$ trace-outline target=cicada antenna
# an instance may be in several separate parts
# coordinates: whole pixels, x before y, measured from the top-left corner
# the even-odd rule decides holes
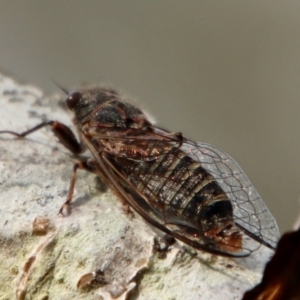
[[[51,78],[52,82],[59,88],[67,95],[69,95],[69,93],[65,88],[58,84],[55,80]]]

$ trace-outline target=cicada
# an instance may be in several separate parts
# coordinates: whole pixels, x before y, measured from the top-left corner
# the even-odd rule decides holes
[[[62,144],[74,154],[79,154],[89,149],[93,157],[75,163],[67,199],[59,213],[64,212],[72,201],[77,169],[83,169],[98,175],[112,190],[127,208],[132,208],[148,222],[161,231],[193,247],[213,254],[236,257],[248,256],[262,245],[272,249],[276,248],[279,232],[276,222],[254,187],[237,163],[228,155],[214,146],[186,139],[181,133],[174,133],[156,126],[144,112],[132,104],[125,102],[121,95],[114,90],[101,87],[85,87],[67,95],[66,105],[74,114],[73,120],[81,141],[79,142],[72,131],[65,125],[57,121],[44,122],[20,134],[10,131],[0,131],[20,137],[24,137],[45,126],[49,126]]]

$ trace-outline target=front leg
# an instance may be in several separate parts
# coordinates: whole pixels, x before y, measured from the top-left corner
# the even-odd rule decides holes
[[[82,144],[78,142],[76,138],[74,133],[70,129],[70,128],[63,124],[57,121],[48,121],[37,125],[30,129],[21,133],[14,132],[8,130],[0,131],[0,134],[10,134],[18,137],[23,138],[32,133],[46,126],[50,126],[52,131],[62,144],[70,151],[74,154],[80,154],[86,148]],[[63,215],[63,210],[67,209],[73,198],[74,189],[76,180],[76,174],[78,169],[85,170],[99,175],[99,172],[97,172],[96,162],[91,159],[80,161],[74,164],[73,169],[72,177],[70,183],[67,199],[60,209],[58,213]]]
[[[89,158],[90,159],[80,161],[74,164],[73,169],[72,175],[69,188],[67,199],[61,207],[58,214],[65,216],[64,212],[66,209],[66,214],[70,213],[69,212],[68,207],[69,209],[69,205],[73,199],[73,195],[77,177],[77,171],[78,169],[87,171],[95,174],[98,176],[108,184],[110,183],[102,172],[99,172],[99,167],[97,167],[97,162]],[[121,202],[127,215],[131,215],[132,213],[128,204],[127,201],[123,200],[123,197],[120,195]],[[119,195],[118,191],[115,191],[116,194]]]
[[[66,210],[68,214],[69,203],[70,204],[73,198],[74,189],[76,181],[77,175],[77,170],[79,169],[94,173],[95,174],[97,174],[97,171],[96,162],[91,159],[86,159],[88,160],[78,162],[74,164],[73,169],[73,171],[70,183],[67,199],[61,207],[58,213],[64,216],[63,211]]]
[[[74,134],[70,129],[70,128],[65,125],[64,124],[57,121],[48,121],[40,124],[22,133],[18,133],[11,131],[8,130],[0,131],[0,134],[11,134],[21,138],[25,137],[30,134],[44,127],[49,126],[50,126],[52,131],[62,144],[70,151],[74,154],[79,154],[84,151],[84,146],[78,142]]]

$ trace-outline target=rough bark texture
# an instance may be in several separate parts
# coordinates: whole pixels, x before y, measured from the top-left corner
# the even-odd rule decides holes
[[[232,259],[215,256],[175,244],[163,260],[153,250],[155,232],[135,213],[131,216],[126,215],[121,204],[109,190],[103,191],[93,175],[79,171],[70,215],[63,217],[57,214],[67,195],[73,164],[76,160],[58,143],[50,130],[44,128],[24,139],[18,139],[6,134],[0,135],[0,292],[0,300],[23,299],[55,300],[74,299],[208,299],[240,299],[245,291],[260,281],[262,269],[272,252],[263,247],[247,259]],[[58,97],[47,97],[36,87],[20,85],[11,79],[0,75],[0,131],[5,129],[21,132],[45,120],[58,120],[71,126],[71,119]]]

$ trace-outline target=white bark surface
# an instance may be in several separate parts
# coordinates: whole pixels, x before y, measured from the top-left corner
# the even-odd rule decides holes
[[[208,254],[175,244],[164,260],[152,253],[154,233],[148,224],[136,214],[131,218],[125,214],[121,204],[111,192],[98,190],[94,175],[79,171],[70,215],[63,217],[58,214],[59,209],[66,199],[73,166],[76,159],[58,143],[50,130],[44,128],[21,140],[7,134],[0,135],[0,280],[0,300],[23,299],[55,300],[74,299],[145,299],[149,300],[180,299],[240,299],[245,291],[259,282],[262,270],[272,252],[263,247],[247,259],[231,259]],[[38,88],[21,85],[4,76],[0,76],[0,130],[10,130],[22,132],[45,120],[58,120],[72,127],[70,117],[57,97],[47,98]],[[90,283],[96,270],[101,270],[104,274],[105,284],[86,287],[85,283]]]

